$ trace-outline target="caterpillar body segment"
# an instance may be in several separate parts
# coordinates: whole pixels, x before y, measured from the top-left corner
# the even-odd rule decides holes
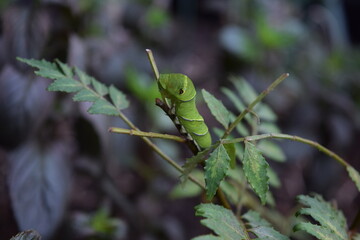
[[[211,136],[202,116],[199,113],[196,107],[196,91],[192,82],[190,78],[185,75],[181,74],[160,74],[158,82],[160,92],[163,97],[171,100],[171,104],[175,109],[175,113],[180,123],[195,141],[201,148],[208,148],[211,144]]]

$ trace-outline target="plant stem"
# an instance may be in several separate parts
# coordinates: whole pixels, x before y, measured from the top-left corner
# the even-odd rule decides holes
[[[147,54],[151,65],[156,79],[158,82],[159,77],[159,73],[154,57],[152,51],[150,49],[146,49]]]
[[[219,199],[223,206],[228,209],[231,209],[230,203],[228,201],[224,193],[220,187],[219,185],[218,191],[217,189],[216,195]]]
[[[182,167],[173,160],[159,149],[149,138],[145,137],[141,137],[145,143],[146,143],[161,157],[171,165],[178,171],[181,173],[183,173],[184,172]],[[119,117],[131,128],[135,130],[139,130],[123,113],[119,111]],[[205,189],[205,185],[197,179],[195,178],[191,175],[189,175],[188,178],[193,182],[203,189]]]
[[[159,99],[156,99],[156,105],[163,109],[163,110],[170,118],[171,119],[178,130],[180,134],[182,134],[181,129],[181,125],[176,123],[176,117],[175,115],[171,113],[171,110],[167,104],[163,102]],[[150,49],[146,49],[147,54],[154,73],[156,79],[158,82],[159,76],[159,72],[152,52]],[[225,195],[219,187],[218,190],[216,194],[220,201],[223,206],[231,210],[231,206],[227,200]],[[199,151],[199,149],[193,140],[189,140],[185,141],[186,144],[195,156]],[[182,168],[178,169],[172,162],[166,159],[165,160],[167,161],[173,166],[183,173],[183,169]],[[205,186],[203,184],[200,186],[198,181],[197,184],[205,190],[206,190]],[[189,180],[190,178],[193,182],[197,179],[191,179],[194,178],[190,175],[189,176]]]
[[[141,137],[156,153],[181,173],[183,173],[184,172],[181,166],[178,164],[163,152],[162,153],[161,149],[156,146],[149,138],[145,137]],[[118,115],[128,126],[134,130],[140,131],[122,112],[118,110]],[[203,189],[205,189],[205,185],[197,179],[193,177],[193,176],[189,174],[188,177],[189,179]],[[102,97],[87,85],[82,85],[87,89],[92,92],[96,95],[100,97],[98,98],[104,99],[103,95]]]
[[[288,73],[284,73],[277,79],[266,89],[259,95],[257,97],[245,110],[238,115],[238,116],[233,122],[226,130],[224,134],[221,139],[224,139],[230,135],[230,134],[239,122],[244,118],[247,113],[252,111],[252,110],[256,105],[258,103],[272,91],[277,86],[290,75]]]
[[[110,132],[122,134],[127,134],[136,136],[140,136],[152,138],[157,138],[173,140],[179,142],[184,142],[187,140],[183,138],[178,136],[173,135],[165,134],[150,132],[145,132],[132,129],[127,129],[114,127],[110,127],[108,131]]]
[[[325,154],[334,159],[342,165],[346,167],[350,165],[345,161],[345,160],[335,153],[325,147],[314,141],[297,136],[285,134],[269,133],[268,134],[264,134],[245,137],[241,138],[229,139],[225,139],[221,140],[223,144],[230,143],[234,143],[248,141],[255,141],[263,139],[271,138],[280,139],[284,139],[291,140],[304,143],[314,147]]]

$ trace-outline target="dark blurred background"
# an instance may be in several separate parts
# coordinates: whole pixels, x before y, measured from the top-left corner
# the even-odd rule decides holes
[[[193,207],[201,201],[200,197],[178,199],[170,194],[180,175],[158,158],[145,144],[135,137],[110,134],[106,130],[111,126],[126,127],[119,119],[90,115],[85,111],[89,105],[85,103],[73,103],[70,95],[45,91],[50,81],[34,75],[33,70],[17,61],[16,57],[52,60],[56,58],[78,67],[106,84],[113,84],[126,93],[132,105],[123,112],[143,130],[175,133],[173,125],[154,104],[154,98],[158,95],[145,49],[151,48],[161,72],[178,72],[190,75],[198,89],[205,88],[220,98],[231,109],[231,103],[218,91],[221,86],[232,87],[228,76],[243,76],[256,90],[261,91],[283,72],[290,72],[290,77],[265,99],[278,116],[278,123],[282,132],[301,136],[317,141],[340,155],[360,171],[360,53],[359,49],[360,37],[360,2],[356,0],[296,0],[292,1],[278,0],[77,0],[0,0],[0,29],[0,239],[8,239],[18,231],[31,228],[40,232],[44,239],[188,239],[206,232],[194,215]],[[350,224],[359,208],[360,196],[345,171],[338,163],[314,149],[299,143],[282,141],[281,144],[288,160],[284,163],[270,163],[280,176],[282,187],[274,190],[277,207],[284,215],[293,214],[296,195],[314,192],[320,193],[328,200],[334,199],[345,214]],[[189,151],[173,143],[158,141],[159,146],[176,159],[192,156]],[[217,125],[203,103],[198,104],[210,127]]]

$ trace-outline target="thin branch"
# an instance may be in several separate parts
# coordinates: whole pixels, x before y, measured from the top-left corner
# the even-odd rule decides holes
[[[186,139],[183,138],[175,135],[164,134],[152,132],[145,132],[132,129],[127,129],[114,127],[110,127],[108,131],[110,132],[122,134],[126,134],[136,136],[140,136],[152,138],[158,138],[172,140],[179,142],[186,142]]]
[[[290,75],[288,73],[284,73],[277,79],[265,90],[259,95],[257,97],[243,112],[241,112],[231,125],[228,128],[225,132],[221,139],[224,139],[230,135],[230,134],[239,122],[244,118],[247,113],[252,111],[252,110],[256,105],[258,103],[272,91],[277,86]]]
[[[183,173],[184,172],[182,167],[173,160],[163,152],[162,153],[161,149],[156,146],[149,138],[145,137],[141,137],[143,141],[147,144],[161,157],[171,165],[178,171],[181,173]],[[119,111],[119,117],[131,128],[135,130],[139,130],[123,113]],[[197,179],[191,175],[188,175],[189,179],[203,189],[205,189],[205,185]]]
[[[151,65],[156,79],[158,82],[159,77],[159,73],[154,57],[152,51],[150,49],[146,49],[147,54]]]
[[[263,139],[271,138],[280,139],[284,139],[291,140],[304,143],[314,147],[325,154],[334,159],[342,165],[346,167],[350,165],[345,161],[345,160],[335,153],[318,143],[314,141],[297,136],[285,134],[269,133],[268,134],[264,134],[251,136],[240,138],[230,139],[232,140],[225,139],[221,140],[223,144],[230,143],[234,143],[248,141],[255,141]]]
[[[228,209],[231,209],[231,206],[226,197],[221,188],[219,187],[217,190],[216,195],[219,199],[223,206]]]

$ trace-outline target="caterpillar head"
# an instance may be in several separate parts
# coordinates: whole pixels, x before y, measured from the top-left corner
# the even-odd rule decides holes
[[[183,74],[160,74],[159,81],[158,80],[159,88],[161,93],[164,97],[169,98],[173,100],[188,101],[194,98],[196,94],[196,92],[193,84],[190,78]]]

